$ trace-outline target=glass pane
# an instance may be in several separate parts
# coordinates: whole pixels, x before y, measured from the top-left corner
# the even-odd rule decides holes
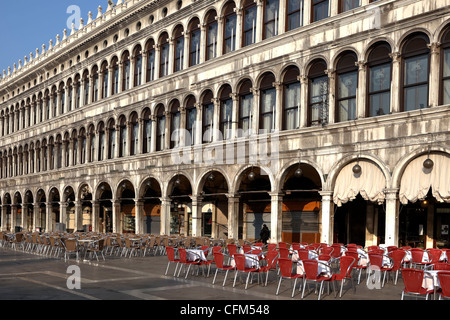
[[[342,0],[343,2],[343,12],[359,7],[359,0]]]
[[[443,70],[443,76],[446,77],[450,76],[450,49],[446,49],[444,52]]]
[[[278,34],[278,30],[279,10],[279,1],[277,0],[267,0],[265,10],[266,8],[265,17],[265,34],[266,38],[268,38]]]
[[[339,111],[338,109],[339,116],[338,121],[340,122],[345,121],[352,120],[356,119],[356,99],[350,99],[342,101],[339,104]]]
[[[289,84],[285,86],[285,108],[288,109],[294,107],[299,106],[300,102],[301,87],[300,83],[292,83],[294,84]]]
[[[443,84],[443,103],[446,104],[450,104],[450,80],[445,80]]]
[[[164,76],[168,74],[168,67],[169,49],[169,45],[163,45],[161,51],[161,59],[160,64],[161,62],[161,68],[160,72],[161,76]]]
[[[341,98],[356,96],[356,92],[358,79],[358,75],[357,72],[353,72],[351,73],[350,73],[339,75],[338,80],[338,97]]]
[[[252,106],[253,96],[251,95],[245,95],[247,96],[243,96],[241,100],[240,117],[250,117],[252,112]]]
[[[261,113],[264,113],[271,112],[275,109],[276,95],[276,90],[273,88],[274,89],[264,90],[261,93],[262,100],[261,101]]]
[[[256,22],[257,10],[256,6],[255,6],[245,11],[244,31],[244,46],[250,45],[251,44],[255,42],[256,30]]]
[[[286,120],[286,128],[284,129],[289,130],[296,129],[299,127],[298,122],[298,108],[292,108],[294,109],[290,109],[286,110],[286,116],[285,114]]]
[[[370,68],[370,92],[374,92],[379,91],[388,90],[390,89],[391,81],[391,66],[390,64],[386,64],[384,65],[376,66]]]
[[[415,110],[425,108],[428,106],[428,85],[420,85],[422,86],[418,86],[405,89],[405,100],[404,110],[407,111]]]
[[[172,140],[175,144],[175,146],[178,146],[179,144],[180,133],[179,129],[180,129],[181,118],[181,114],[179,113],[174,113],[176,114],[172,114],[172,131],[171,142]]]
[[[183,64],[184,42],[184,38],[185,37],[181,38],[176,41],[175,50],[175,71],[178,71],[183,70]]]
[[[227,18],[225,24],[225,53],[230,52],[235,50],[236,27],[236,15],[234,15]]]
[[[207,47],[208,45],[207,59],[215,58],[216,57],[217,49],[217,23],[215,23],[209,26],[208,35],[208,42]]]
[[[191,37],[190,52],[191,50],[190,65],[192,66],[196,65],[199,63],[200,43],[200,31],[195,31],[197,32],[193,32]]]
[[[391,93],[387,92],[385,93],[375,94],[370,96],[370,115],[371,117],[389,114],[390,112],[390,94]]]
[[[405,85],[409,85],[428,81],[428,55],[423,55],[416,57],[410,58],[405,60]]]
[[[329,5],[328,0],[327,1],[323,1],[317,4],[314,4],[314,9],[313,7],[314,13],[314,21],[319,21],[323,19],[328,17]],[[318,1],[314,1],[315,3]]]

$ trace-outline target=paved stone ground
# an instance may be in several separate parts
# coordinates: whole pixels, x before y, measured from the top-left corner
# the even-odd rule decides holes
[[[283,281],[279,295],[275,296],[277,285],[277,275],[272,271],[267,288],[258,283],[256,278],[245,291],[245,277],[233,288],[234,273],[229,273],[226,285],[222,286],[224,274],[219,272],[215,286],[212,283],[214,268],[208,278],[200,274],[190,275],[184,280],[184,275],[179,278],[173,276],[174,265],[170,266],[168,276],[164,275],[168,261],[167,256],[154,256],[123,258],[107,255],[106,260],[76,261],[74,257],[65,262],[63,258],[49,257],[12,250],[8,248],[0,248],[0,300],[77,301],[99,300],[114,301],[152,301],[150,305],[157,305],[165,300],[173,302],[171,311],[178,315],[186,305],[212,305],[224,309],[231,301],[240,304],[276,305],[272,308],[302,305],[303,301],[316,301],[314,305],[319,308],[321,304],[349,301],[379,301],[400,300],[403,284],[401,277],[395,286],[392,280],[381,289],[369,289],[363,280],[356,288],[356,293],[352,290],[350,282],[346,282],[342,298],[335,298],[334,292],[325,291],[322,300],[318,302],[312,286],[310,291],[302,301],[299,290],[291,299],[291,281]],[[78,266],[81,276],[80,289],[71,289],[70,286],[77,283],[72,280],[74,275],[68,268]],[[230,306],[227,311],[231,312]]]

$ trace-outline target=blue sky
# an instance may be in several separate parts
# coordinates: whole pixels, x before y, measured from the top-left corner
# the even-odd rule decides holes
[[[62,37],[64,28],[68,30],[68,34],[70,34],[70,23],[68,28],[67,26],[68,20],[71,21],[77,12],[72,10],[67,11],[73,6],[78,6],[80,15],[86,23],[88,19],[88,12],[92,11],[94,20],[97,15],[97,8],[100,5],[105,13],[107,6],[107,0],[59,0],[47,1],[25,0],[1,0],[0,23],[0,74],[10,66],[12,70],[14,62],[18,65],[19,59],[23,62],[26,55],[28,58],[31,51],[34,55],[37,47],[40,52],[43,43],[48,49],[50,38],[55,44],[57,33]]]

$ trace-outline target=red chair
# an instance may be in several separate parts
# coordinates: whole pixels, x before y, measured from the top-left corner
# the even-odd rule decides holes
[[[322,247],[320,252],[322,253],[320,254],[325,254],[332,255],[332,253],[334,250],[334,248],[332,247]]]
[[[278,251],[281,259],[282,258],[287,258],[285,259],[289,258],[289,250],[286,248],[279,248]]]
[[[278,245],[274,243],[270,243],[267,245],[268,251],[276,250],[277,246]]]
[[[340,264],[340,273],[332,275],[332,281],[341,281],[340,295],[340,299],[342,296],[343,286],[345,282],[346,279],[350,279],[353,290],[356,291],[356,289],[353,283],[353,279],[351,275],[351,272],[357,262],[357,261],[354,257],[348,256],[342,256],[339,258]],[[337,297],[337,292],[336,290],[335,297]]]
[[[181,271],[183,268],[183,266],[187,266],[188,268],[188,270],[186,272],[185,280],[186,279],[187,279],[190,270],[193,265],[198,267],[201,266],[202,263],[199,261],[191,261],[187,259],[186,249],[184,248],[178,248],[178,253],[180,256],[180,261],[181,265],[179,270],[178,271],[178,278],[180,275]]]
[[[253,244],[254,247],[258,247],[263,248],[264,247],[264,243],[258,242]]]
[[[425,296],[425,299],[428,299],[429,294],[435,292],[432,290],[428,290],[422,287],[424,272],[423,270],[407,268],[403,268],[402,271],[402,275],[405,286],[404,290],[402,292],[401,300],[404,300],[404,296],[413,296],[418,297]]]
[[[278,248],[287,248],[287,243],[285,242],[279,242],[278,244]]]
[[[393,265],[391,269],[387,271],[389,276],[392,272],[395,272],[396,274],[394,285],[398,284],[397,283],[398,278],[398,274],[400,270],[402,267],[403,261],[406,255],[406,254],[405,250],[397,249],[389,253],[389,255],[393,261]],[[384,282],[383,285],[384,287]]]
[[[214,263],[214,259],[210,260],[202,261],[202,265],[204,265],[208,266],[208,270],[207,277],[209,277],[211,266],[212,263]],[[206,258],[208,258],[209,253],[210,249],[210,246],[208,245],[205,245],[201,246],[201,248],[202,252],[203,251]]]
[[[389,246],[387,247],[388,253],[393,252],[393,251],[398,249],[398,247],[396,246]]]
[[[318,260],[322,261],[326,261],[327,263],[331,262],[332,257],[331,256],[331,255],[324,254],[321,254],[318,256]]]
[[[266,259],[266,265],[261,267],[261,272],[266,272],[266,277],[265,286],[267,286],[268,279],[269,273],[272,270],[277,271],[277,266],[278,262],[279,254],[276,250],[271,250],[266,253],[265,261]]]
[[[366,270],[367,266],[363,265],[359,265],[358,263],[360,260],[359,255],[357,252],[351,251],[347,251],[346,253],[345,251],[345,256],[349,256],[354,258],[356,261],[354,265],[353,266],[354,269],[358,271],[359,269],[358,281],[358,285],[360,282],[362,272],[362,270]]]
[[[429,248],[431,249],[427,249],[426,251],[429,256],[429,264],[435,264],[440,262],[441,261],[440,258],[442,254],[442,250],[438,249]]]
[[[441,271],[437,273],[439,280],[441,288],[439,300],[446,299],[450,299],[450,272],[446,271]]]
[[[217,268],[215,274],[212,285],[213,284],[215,284],[216,277],[219,270],[224,271],[226,271],[225,278],[224,276],[223,286],[225,286],[225,285],[229,270],[232,270],[236,268],[230,265],[225,265],[223,264],[224,256],[221,252],[214,252],[214,260]]]
[[[231,258],[232,257],[237,253],[237,245],[233,244],[228,244],[227,247],[229,258],[228,264],[230,264]]]
[[[446,263],[440,262],[433,265],[433,270],[441,270],[446,271],[446,270],[450,271],[450,263]]]
[[[297,250],[301,249],[301,247],[300,243],[292,243],[292,250]]]
[[[371,249],[373,250],[368,250],[368,253],[380,254],[382,255],[384,254],[384,250],[382,249]]]
[[[411,251],[411,263],[413,267],[413,268],[420,267],[418,268],[423,268],[429,265],[431,263],[425,262],[423,262],[424,250],[420,248],[412,248]]]
[[[304,273],[305,273],[303,277],[303,282],[302,299],[304,298],[304,294],[306,285],[308,281],[311,281],[317,283],[315,284],[320,283],[320,287],[319,292],[318,299],[319,301],[322,293],[323,286],[323,283],[326,282],[328,283],[328,290],[329,288],[329,284],[332,280],[332,277],[327,277],[323,276],[320,274],[318,274],[318,266],[320,262],[316,260],[306,259],[307,260],[303,260]]]
[[[371,251],[375,250],[380,249],[378,246],[374,245],[372,246],[368,246],[367,249],[368,252]]]
[[[167,246],[166,249],[167,256],[169,260],[166,270],[165,275],[167,275],[169,268],[170,264],[174,263],[176,264],[175,266],[174,277],[176,274],[176,270],[177,272],[178,265],[180,262],[180,260],[175,258],[175,250],[173,247]]]
[[[235,254],[234,257],[236,268],[235,276],[234,279],[233,288],[235,287],[237,275],[242,272],[247,273],[247,277],[245,289],[247,289],[250,276],[253,273],[259,273],[261,269],[257,268],[250,267],[246,267],[246,263],[245,262],[246,258],[245,255],[241,254]]]
[[[305,249],[299,249],[298,251],[297,249],[298,255],[298,260],[300,261],[304,260],[309,259],[309,250]]]
[[[335,243],[333,243],[331,247],[333,248],[333,250],[332,254],[331,254],[333,258],[339,258],[341,255],[341,244]]]
[[[367,276],[367,280],[366,282],[368,286],[372,270],[379,271],[383,273],[384,273],[383,282],[382,282],[384,287],[384,285],[385,280],[387,271],[391,271],[391,268],[383,266],[383,255],[381,254],[369,252],[368,254],[369,258],[369,264],[370,266],[366,269],[370,272]]]
[[[288,259],[281,258],[277,260],[279,265],[280,271],[280,277],[276,293],[277,296],[279,293],[279,291],[282,280],[294,280],[294,283],[291,297],[295,297],[294,296],[297,280],[298,279],[303,277],[303,275],[297,274],[292,272],[292,268],[293,264],[292,260]]]
[[[243,250],[243,253],[246,254],[250,254],[252,250],[251,246],[249,245],[244,245],[242,246]]]

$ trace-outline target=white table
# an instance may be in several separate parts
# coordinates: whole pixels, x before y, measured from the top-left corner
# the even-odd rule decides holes
[[[317,252],[310,250],[309,249],[308,258],[308,259],[315,260],[317,260],[319,256]],[[297,250],[293,250],[292,252],[292,256],[291,258],[293,262],[298,262],[299,260],[298,252]]]
[[[327,261],[322,260],[318,260],[318,266],[317,275],[321,275],[321,274],[328,277],[331,277],[332,275],[331,269]],[[298,261],[297,264],[297,274],[304,274],[304,270],[303,261]]]
[[[204,251],[199,249],[187,249],[186,252],[186,257],[188,261],[199,261],[199,260],[203,261],[207,261]]]
[[[245,267],[248,268],[260,268],[260,264],[259,259],[261,257],[255,254],[244,254],[245,258]],[[236,266],[234,258],[231,259],[230,265],[234,267]]]
[[[436,298],[436,292],[440,287],[440,283],[439,278],[437,273],[442,270],[428,270],[424,271],[424,276],[423,278],[422,287],[428,290],[433,290],[434,292],[434,298]]]

